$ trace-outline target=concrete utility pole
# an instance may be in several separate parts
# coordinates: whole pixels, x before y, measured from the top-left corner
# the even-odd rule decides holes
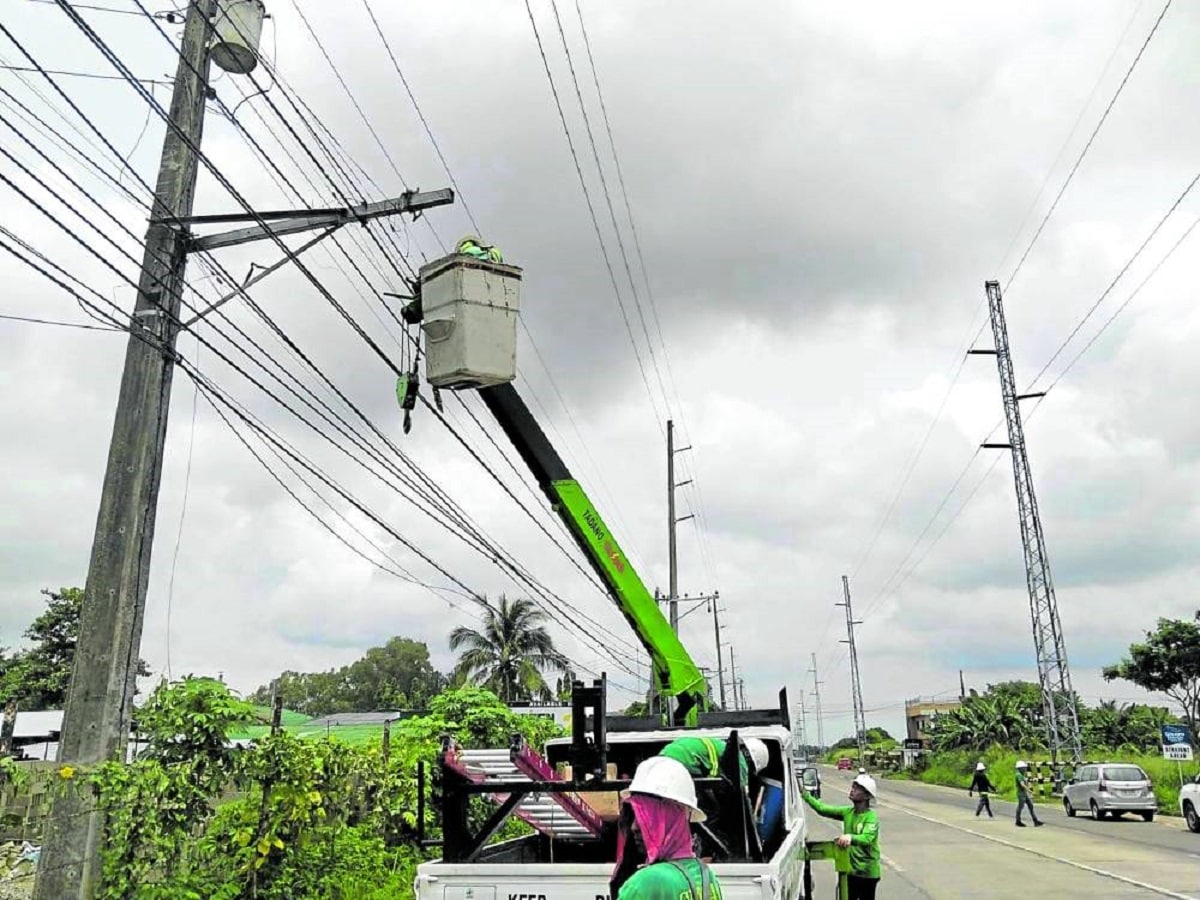
[[[726,694],[723,667],[722,650],[719,617],[719,594],[715,594],[711,604],[713,618],[714,634],[718,667],[719,697],[722,710],[726,705]]]
[[[817,746],[819,752],[824,750],[825,746],[823,727],[823,718],[819,688],[824,682],[819,680],[815,654],[815,651],[811,655],[812,666],[809,671],[813,676],[814,689],[813,694],[815,701],[815,711],[817,730]]]
[[[187,253],[321,229],[322,233],[263,271],[181,325],[188,327],[344,225],[454,202],[452,190],[416,193],[350,208],[275,211],[208,216],[192,216],[210,63],[214,16],[219,8],[217,0],[193,0],[188,9],[128,344],[93,543],[59,750],[59,761],[85,766],[124,757],[129,730],[146,599],[181,308]],[[54,802],[44,837],[34,900],[90,900],[100,880],[98,848],[104,822],[78,792],[66,791]],[[191,225],[254,220],[256,225],[216,235],[195,237]],[[242,74],[249,68],[227,68]]]
[[[854,631],[855,626],[863,623],[853,619],[851,600],[847,576],[842,575],[844,602],[836,605],[845,607],[848,637],[843,643],[848,643],[851,668],[851,681],[856,737],[861,765],[864,758],[866,735],[865,715],[863,703]]]
[[[735,710],[740,710],[741,706],[738,697],[738,693],[737,689],[738,679],[733,645],[730,643],[729,648],[730,661],[731,683],[733,694],[734,706]]]
[[[170,123],[164,140],[152,222],[148,231],[93,545],[59,751],[60,761],[91,765],[124,755],[135,685],[170,397],[185,260],[185,235],[162,220],[191,215],[198,161],[190,146],[200,145],[209,69],[209,39],[216,0],[197,0],[188,9],[170,111]],[[99,880],[98,846],[104,821],[99,813],[85,814],[84,800],[70,790],[54,803],[43,847],[34,897],[38,900],[90,899]]]
[[[796,733],[795,738],[798,747],[806,761],[808,757],[807,748],[808,741],[807,738],[807,724],[806,709],[803,698],[803,691],[801,690],[797,699]]]
[[[1011,450],[1039,680],[1042,693],[1048,743],[1053,763],[1068,761],[1077,764],[1082,760],[1081,734],[1075,694],[1072,687],[1065,644],[1027,452],[1019,403],[1023,400],[1044,396],[1044,392],[1018,394],[1011,356],[999,282],[990,280],[986,285],[995,350],[969,350],[970,354],[996,356],[1009,439],[1008,443],[983,443],[984,448]]]
[[[668,600],[669,606],[669,618],[672,629],[677,633],[679,620],[678,607],[679,594],[678,587],[677,536],[677,524],[692,518],[691,514],[677,519],[676,515],[675,490],[679,487],[691,483],[691,478],[677,484],[675,480],[674,458],[676,454],[689,450],[691,446],[675,449],[674,444],[674,427],[673,420],[667,420],[667,459],[669,586]]]
[[[9,700],[5,705],[2,724],[0,724],[0,758],[9,756],[12,751],[18,707],[17,701]]]

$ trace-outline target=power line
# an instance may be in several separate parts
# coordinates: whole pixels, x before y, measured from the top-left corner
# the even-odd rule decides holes
[[[72,2],[70,5],[74,8],[116,14],[136,16],[140,17],[142,13],[135,11],[103,6],[99,6]],[[58,6],[58,0],[26,0],[26,2],[32,2]]]
[[[1046,389],[1047,394],[1057,385],[1108,328],[1118,316],[1134,299],[1165,263],[1200,224],[1200,219],[1196,219],[1192,223],[1161,259],[1100,328],[1079,351]]]
[[[593,226],[626,329],[630,339],[641,377],[651,404],[652,412],[660,432],[665,432],[653,395],[633,330],[630,322],[607,248],[603,238],[591,197],[565,116],[559,95],[529,1],[525,0],[525,6],[563,130],[565,135]]]
[[[88,330],[107,331],[114,331],[118,332],[126,330],[115,326],[100,326],[83,323],[51,320],[6,314],[0,314],[0,319],[36,324],[69,327]]]
[[[373,11],[368,0],[361,0],[397,74],[447,175],[456,192],[460,192],[446,159],[419,104]],[[472,212],[464,199],[460,197],[460,202],[474,228],[479,232],[480,228]]]
[[[582,37],[596,91],[617,178],[621,192],[643,284],[663,356],[664,363],[675,403],[675,416],[680,420],[682,434],[689,444],[695,444],[683,412],[683,405],[671,364],[670,351],[665,339],[653,289],[648,272],[610,120],[589,36],[579,0],[575,0],[575,7]],[[715,584],[717,579],[707,539],[710,528],[701,482],[698,472],[698,463],[689,467],[692,482],[690,486],[696,497],[697,531],[702,560],[711,584]]]
[[[1007,281],[1005,287],[1005,293],[1016,278],[1033,247],[1041,235],[1045,227],[1103,126],[1174,0],[1167,0],[1104,111],[1042,220]]]
[[[550,4],[562,45],[571,79],[579,105],[589,143],[616,240],[633,298],[633,303],[638,315],[667,415],[671,417],[669,398],[662,376],[641,301],[617,220],[608,184],[600,158],[590,120],[580,87],[574,64],[558,9],[556,0],[550,0]]]
[[[40,70],[56,75],[108,81],[126,81],[122,76],[117,76],[76,71],[53,69]],[[3,64],[0,64],[0,69],[21,72],[34,72],[39,70],[34,68]],[[143,78],[135,79],[143,84],[160,85],[172,85],[171,81]],[[48,2],[57,2],[57,0],[48,0]]]
[[[362,330],[348,313],[337,302],[311,273],[306,268],[303,264],[296,260],[295,255],[288,250],[276,237],[276,242],[295,263],[296,261],[297,266],[309,279],[323,296],[334,306],[359,334],[376,352],[384,361],[396,371],[394,366],[377,345]],[[247,210],[253,214],[253,210],[251,210],[244,200],[221,173],[212,165],[211,161],[197,150],[193,148],[201,161],[214,175],[217,179]],[[123,71],[128,75],[128,71],[120,61],[94,33],[83,23],[76,21],[76,22],[92,41],[119,71]],[[508,567],[511,573],[515,575],[526,583],[530,587],[536,587],[536,584],[529,582],[528,576],[524,575],[520,569],[509,565]],[[143,90],[143,98],[159,110],[161,116],[162,114],[161,108],[157,103],[152,96],[147,97]],[[136,81],[131,78],[129,80],[131,84],[137,87]],[[504,563],[504,559],[497,559],[496,562]],[[348,402],[348,399],[341,395],[343,400]],[[294,130],[289,128],[295,137]],[[370,425],[369,421],[363,417],[366,422]],[[231,362],[227,358],[226,362]],[[371,426],[374,430],[378,431]],[[258,218],[255,214],[255,218]]]
[[[1118,283],[1170,218],[1200,181],[1200,171],[1193,178],[1167,211],[1154,226],[1135,252],[1130,257],[1105,289],[1067,336],[1030,383],[1035,384],[1061,354],[1071,340],[1075,337],[1101,304],[1115,288]]]
[[[1139,0],[1108,57],[1087,98],[1081,106],[1076,119],[1064,140],[1052,163],[1047,169],[1039,188],[1030,203],[1001,259],[1001,267],[1007,261],[1027,223],[1034,212],[1052,177],[1083,120],[1133,24],[1146,0]]]

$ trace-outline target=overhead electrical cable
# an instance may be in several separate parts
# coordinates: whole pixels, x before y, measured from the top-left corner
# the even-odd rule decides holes
[[[318,289],[335,307],[377,354],[395,370],[395,368],[372,340],[361,329],[337,302],[312,275],[300,261],[276,238],[276,242],[296,264],[298,269],[305,274]],[[225,178],[197,148],[193,147],[193,152],[196,152],[201,162],[212,172],[219,182],[256,218],[261,218],[256,216],[245,201]],[[120,61],[94,33],[83,23],[76,21],[84,32],[118,70],[128,72]],[[146,97],[143,91],[144,99],[153,105],[158,106],[153,97]],[[171,125],[168,118],[159,106],[158,108],[161,116]],[[139,87],[134,80],[129,81],[135,88]],[[181,136],[186,141],[186,136]]]
[[[656,424],[662,433],[664,428],[634,333],[599,224],[595,209],[570,132],[559,95],[529,1],[525,0],[525,5],[562,127],[567,141],[591,220],[625,327],[628,334],[641,377],[649,399]]]
[[[1005,292],[1011,286],[1062,198],[1129,80],[1162,22],[1173,1],[1167,0],[1092,132],[1035,232],[1005,284]]]
[[[361,0],[386,51],[396,73],[409,98],[428,137],[456,193],[461,193],[439,144],[418,102],[412,89],[397,60],[396,56],[381,27],[368,0]],[[460,203],[477,233],[481,230],[466,200],[460,197]]]

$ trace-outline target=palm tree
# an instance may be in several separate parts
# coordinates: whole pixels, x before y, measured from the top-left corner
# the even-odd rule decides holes
[[[554,671],[570,672],[570,663],[555,647],[544,625],[546,617],[529,599],[519,598],[511,602],[501,594],[498,607],[489,606],[484,615],[481,631],[461,626],[450,632],[449,647],[455,651],[465,647],[456,667],[457,674],[492,690],[505,702],[552,699],[553,694],[542,673]]]

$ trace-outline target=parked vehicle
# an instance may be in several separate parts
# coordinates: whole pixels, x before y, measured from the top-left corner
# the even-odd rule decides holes
[[[819,772],[816,766],[805,766],[799,769],[799,775],[802,783],[805,790],[815,798],[820,799],[821,795],[821,784]]]
[[[1194,833],[1200,833],[1200,776],[1197,776],[1192,782],[1185,785],[1181,788],[1179,798],[1181,812],[1190,831]]]
[[[836,767],[838,771],[849,771],[854,767],[851,759],[847,757],[842,757],[837,760]]]
[[[1139,814],[1146,822],[1153,821],[1157,805],[1150,778],[1140,766],[1127,763],[1086,764],[1079,768],[1064,790],[1063,804],[1067,816],[1074,817],[1078,811],[1089,811],[1093,819],[1098,820],[1108,815],[1115,818],[1127,812]]]

